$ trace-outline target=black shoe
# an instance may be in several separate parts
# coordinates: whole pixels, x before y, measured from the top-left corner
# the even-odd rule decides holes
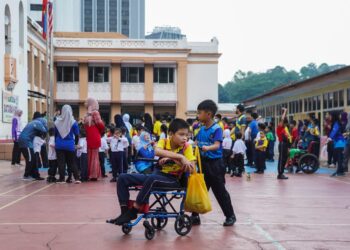
[[[66,183],[72,183],[72,178],[70,177],[68,177],[66,181]]]
[[[117,218],[116,217],[115,222],[114,224],[118,225],[122,225],[126,223],[128,223],[133,220],[137,218],[137,214],[138,210],[135,208],[133,208],[122,214]]]
[[[282,174],[283,175],[279,175],[278,174],[277,179],[285,179],[285,180],[289,178],[287,177],[286,176]]]
[[[235,176],[241,178],[242,177],[242,173],[236,173]]]
[[[116,182],[116,178],[112,178],[110,181],[112,184],[112,182]]]
[[[192,222],[192,226],[200,225],[201,223],[201,221],[199,215],[191,215],[191,217],[190,217]]]
[[[45,178],[38,176],[40,177],[36,177],[35,180],[42,181],[40,180],[45,180]]]
[[[343,176],[345,176],[345,173],[338,173],[337,172],[333,173],[330,177]]]
[[[234,177],[236,175],[233,173],[229,176]]]
[[[101,177],[105,178],[109,176],[108,175],[104,175]]]
[[[223,226],[233,226],[236,221],[236,218],[234,217],[227,217],[224,223],[223,222]]]

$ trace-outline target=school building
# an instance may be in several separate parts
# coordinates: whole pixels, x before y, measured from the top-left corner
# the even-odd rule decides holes
[[[208,42],[189,42],[185,39],[181,40],[164,40],[130,39],[119,33],[85,33],[55,32],[54,37],[54,43],[55,51],[54,56],[55,66],[54,93],[55,105],[59,107],[65,104],[71,104],[76,118],[82,118],[86,112],[84,104],[88,97],[94,97],[100,102],[100,112],[102,117],[107,123],[113,120],[114,114],[128,113],[133,117],[139,117],[141,113],[160,114],[166,113],[184,118],[195,115],[197,104],[204,99],[212,99],[218,102],[218,60],[221,55],[218,51],[218,42],[215,37]]]
[[[305,80],[298,82],[284,85],[262,95],[254,97],[244,101],[244,104],[248,106],[255,106],[258,113],[267,120],[274,120],[276,124],[282,113],[282,107],[288,108],[288,117],[295,120],[302,120],[306,118],[308,114],[312,113],[321,121],[321,127],[326,112],[333,111],[343,111],[350,112],[350,66],[347,66],[340,69]]]

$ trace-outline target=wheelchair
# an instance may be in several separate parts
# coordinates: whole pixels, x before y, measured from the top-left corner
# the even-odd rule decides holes
[[[122,224],[122,232],[126,235],[133,231],[131,229],[143,220],[143,225],[145,229],[144,235],[147,240],[151,240],[154,238],[156,230],[161,230],[165,228],[168,223],[169,219],[175,219],[174,228],[177,234],[181,236],[187,235],[192,230],[192,222],[189,215],[185,214],[184,205],[186,194],[186,186],[182,187],[174,189],[175,188],[160,188],[156,190],[151,190],[150,197],[154,198],[152,203],[143,205],[140,209],[139,215],[133,222]],[[143,186],[137,186],[135,187],[130,187],[128,191],[139,191]],[[154,162],[155,164],[158,160],[143,158],[138,158],[138,160]],[[180,206],[177,210],[172,203],[177,200],[180,201]],[[129,209],[133,206],[134,201],[130,200],[128,204]],[[186,183],[187,177],[184,177]]]
[[[306,150],[304,149],[290,149],[289,155],[289,159],[286,165],[286,168],[293,168],[295,165],[297,168],[297,172],[301,171],[304,173],[308,174],[312,174],[316,172],[319,168],[319,157],[318,157],[320,149],[320,143],[317,141],[311,141]]]

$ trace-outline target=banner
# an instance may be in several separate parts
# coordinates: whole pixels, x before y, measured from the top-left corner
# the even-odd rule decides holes
[[[2,109],[2,121],[5,123],[12,123],[12,121],[13,115],[18,106],[18,103],[19,97],[11,94],[11,93],[3,91],[2,94],[2,104],[3,102]]]

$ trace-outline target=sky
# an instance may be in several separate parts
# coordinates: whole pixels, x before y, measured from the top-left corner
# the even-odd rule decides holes
[[[258,72],[262,72],[279,65],[283,66],[288,70],[298,70],[312,61],[318,65],[325,62],[331,65],[336,64],[350,64],[350,0],[146,0],[146,34],[152,32],[153,27],[167,25],[179,27],[186,36],[188,41],[201,42],[208,41],[215,36],[219,41],[219,51],[222,55],[219,60],[219,83],[223,84],[231,80],[235,72],[239,70]]]

